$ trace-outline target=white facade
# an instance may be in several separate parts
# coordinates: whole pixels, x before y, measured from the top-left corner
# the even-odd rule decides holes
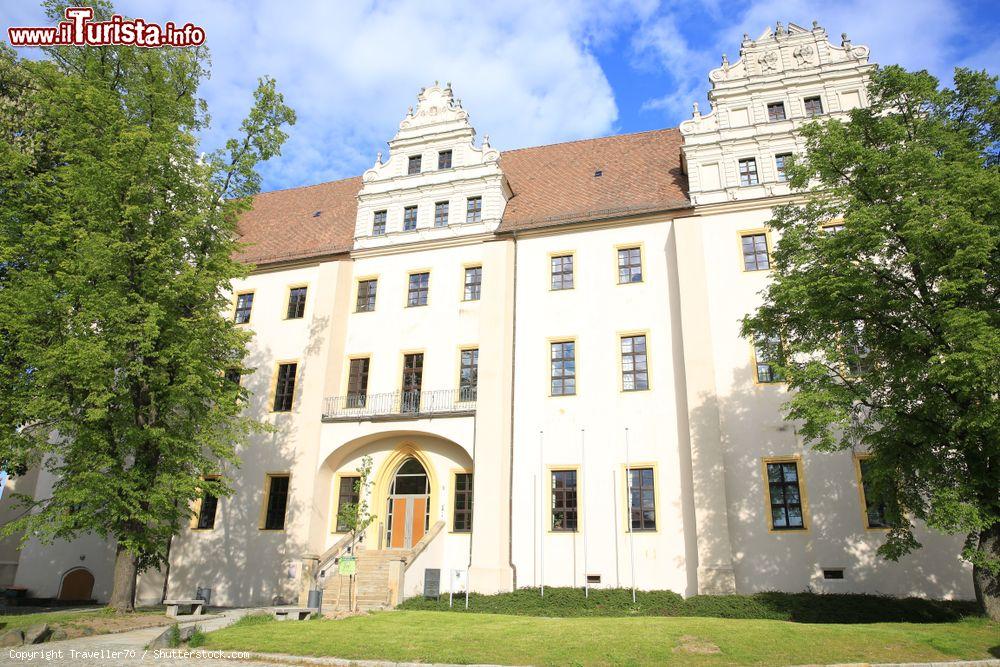
[[[759,382],[753,347],[739,335],[739,319],[755,308],[769,275],[767,269],[746,270],[742,236],[758,233],[771,248],[777,240],[766,229],[772,206],[790,199],[774,157],[802,149],[796,131],[813,114],[825,119],[866,103],[867,47],[830,44],[823,28],[777,27],[756,40],[744,39],[739,59],[710,72],[712,111],[681,123],[678,163],[686,172],[689,206],[654,209],[623,190],[620,210],[643,210],[642,214],[514,225],[512,212],[527,185],[509,180],[503,156],[484,139],[477,146],[469,117],[446,84],[423,89],[383,156],[362,177],[348,253],[262,264],[233,290],[255,294],[248,326],[255,332],[243,381],[253,395],[251,411],[277,427],[241,449],[241,467],[224,470],[236,493],[219,501],[213,529],[185,529],[172,543],[166,594],[185,597],[206,585],[219,605],[269,604],[278,597],[294,601],[345,547],[346,534],[336,526],[342,483],[370,455],[375,473],[368,502],[377,517],[355,553],[403,552],[392,600],[420,593],[425,568],[441,569],[442,591],[449,590],[450,570],[467,570],[471,589],[488,593],[526,586],[592,586],[674,590],[683,594],[812,590],[972,598],[970,569],[960,561],[961,538],[920,533],[924,548],[895,565],[876,558],[884,530],[868,528],[854,453],[812,453],[780,414],[787,389],[779,382]],[[771,461],[793,464],[800,477],[802,529],[774,530],[764,472]],[[553,391],[553,344],[572,343],[572,394]],[[16,580],[45,592],[58,546],[46,566],[22,553]],[[283,527],[269,529],[268,490],[272,476],[289,477]],[[575,525],[553,503],[553,472],[575,477]],[[471,532],[455,512],[460,474],[474,479]],[[279,365],[297,364],[290,410],[277,410]],[[426,488],[404,494],[400,467],[412,459],[426,475]],[[553,258],[571,257],[573,288],[553,289]],[[158,602],[164,590],[163,572],[143,576],[139,601]],[[472,349],[478,353],[474,393],[463,380],[463,360]],[[303,317],[288,318],[291,290],[306,288]],[[638,479],[648,495],[633,514],[629,491]],[[622,349],[642,337],[645,357],[624,359]],[[621,280],[621,252],[638,260],[627,280]],[[534,184],[559,199],[560,182]],[[478,269],[482,280],[470,294],[467,274]],[[373,304],[363,298],[372,281],[376,281]],[[645,363],[644,380],[627,371]],[[656,177],[637,168],[630,180]],[[448,202],[446,222],[438,205]]]

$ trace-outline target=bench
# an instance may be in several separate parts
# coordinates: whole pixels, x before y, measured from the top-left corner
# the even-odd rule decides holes
[[[319,610],[306,607],[276,607],[272,610],[275,619],[280,621],[287,620],[307,620]]]
[[[167,606],[166,615],[175,619],[179,614],[179,607],[189,607],[191,616],[202,616],[205,602],[200,599],[175,599],[173,600],[164,600],[163,603]]]

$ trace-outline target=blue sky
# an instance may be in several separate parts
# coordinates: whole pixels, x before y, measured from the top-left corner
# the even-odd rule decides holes
[[[214,127],[202,137],[207,151],[235,132],[247,109],[257,76],[271,74],[300,118],[281,155],[262,167],[265,190],[305,185],[360,174],[384,148],[421,86],[450,80],[479,133],[500,150],[673,126],[689,116],[692,101],[705,102],[708,69],[719,64],[722,52],[735,62],[743,32],[756,37],[777,20],[808,26],[817,19],[837,44],[845,31],[855,44],[870,45],[874,62],[926,69],[945,79],[958,64],[1000,72],[1000,3],[984,1],[920,0],[793,0],[656,2],[652,0],[508,0],[490,3],[432,0],[371,1],[165,0],[155,3],[119,0],[116,6],[124,14],[156,21],[194,22],[206,28],[214,72],[199,92],[209,103]],[[44,24],[44,13],[30,0],[0,0],[0,27]]]

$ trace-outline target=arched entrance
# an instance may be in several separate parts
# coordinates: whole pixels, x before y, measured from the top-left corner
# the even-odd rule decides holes
[[[57,598],[66,601],[84,601],[91,600],[92,596],[95,579],[91,572],[85,568],[77,568],[66,573],[62,580]]]
[[[401,549],[410,548],[420,540],[429,528],[430,493],[431,489],[429,477],[423,465],[415,457],[407,457],[397,469],[391,481],[387,500],[386,519],[386,544],[388,548]]]

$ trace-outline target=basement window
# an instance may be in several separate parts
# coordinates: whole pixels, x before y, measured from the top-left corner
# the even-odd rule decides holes
[[[587,584],[601,584],[601,575],[597,574],[587,574]]]
[[[828,568],[823,570],[823,578],[826,580],[844,580],[844,568]]]

